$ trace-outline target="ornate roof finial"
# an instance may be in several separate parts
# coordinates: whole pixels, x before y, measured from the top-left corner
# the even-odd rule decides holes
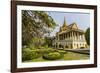
[[[66,21],[64,16],[64,20],[63,27],[66,27],[67,26]]]

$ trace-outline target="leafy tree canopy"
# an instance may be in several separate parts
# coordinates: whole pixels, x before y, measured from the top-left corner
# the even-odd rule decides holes
[[[56,24],[52,18],[52,17],[47,14],[47,12],[42,11],[38,11],[26,10],[22,10],[22,43],[23,45],[27,45],[31,43],[32,42],[32,38],[35,37],[36,37],[40,38],[44,36],[44,34],[50,33],[51,30],[55,28]]]
[[[87,28],[87,29],[85,33],[85,38],[88,45],[90,45],[90,28]]]

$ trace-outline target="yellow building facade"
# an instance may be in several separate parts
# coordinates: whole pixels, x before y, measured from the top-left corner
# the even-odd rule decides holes
[[[55,38],[54,36],[53,45],[55,48],[64,48],[68,49],[66,48],[71,49],[75,49],[86,48],[87,44],[85,38],[85,32],[83,30],[79,29],[79,28],[76,23],[73,23],[69,25],[67,24],[66,23],[65,18],[64,21],[62,28],[61,26],[59,32],[57,32]]]

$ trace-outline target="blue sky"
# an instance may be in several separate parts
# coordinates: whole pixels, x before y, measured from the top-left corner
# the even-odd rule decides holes
[[[64,19],[65,18],[67,24],[69,25],[74,22],[76,22],[79,28],[85,31],[89,26],[90,28],[90,14],[88,13],[83,13],[69,12],[46,12],[50,15],[48,16],[51,16],[58,25],[53,31],[50,35],[52,36],[56,35],[54,34],[59,31],[59,28],[63,25]]]

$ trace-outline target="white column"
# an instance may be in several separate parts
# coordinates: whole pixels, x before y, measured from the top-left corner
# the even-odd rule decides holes
[[[69,33],[67,33],[67,38],[69,41]]]
[[[71,31],[70,33],[70,40],[71,38]]]
[[[77,38],[79,41],[79,33],[77,31]]]
[[[82,38],[82,40],[85,40],[85,37],[83,33]]]
[[[69,33],[69,40],[70,38],[70,31]]]
[[[65,39],[65,35],[63,33],[63,41]]]
[[[77,41],[78,39],[78,31],[77,33]]]
[[[63,35],[63,41],[64,39],[64,33]]]
[[[57,43],[57,48],[59,48],[59,43]]]
[[[63,41],[65,38],[65,34],[63,34]]]
[[[60,36],[60,41],[61,39],[61,34]]]
[[[58,36],[58,41],[59,39],[59,34],[57,34]]]
[[[83,40],[81,38],[81,34],[80,36],[80,40]]]
[[[74,40],[76,40],[75,35],[76,37],[75,32],[72,32],[74,33]]]
[[[61,35],[61,40],[63,40],[63,35]]]
[[[70,38],[70,32],[69,34],[69,40]]]
[[[73,38],[73,30],[72,32],[72,40]]]
[[[65,34],[66,36],[66,40],[67,38],[67,33]]]
[[[60,39],[60,34],[59,36],[59,41]]]
[[[80,34],[78,32],[78,40],[80,40]]]
[[[64,35],[66,40],[66,33]]]
[[[74,32],[75,38],[76,41],[76,32]]]

